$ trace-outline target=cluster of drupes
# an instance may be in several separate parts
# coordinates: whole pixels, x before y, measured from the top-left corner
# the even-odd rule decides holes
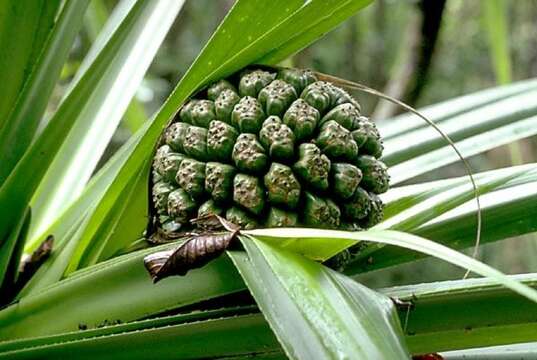
[[[153,164],[153,204],[159,226],[166,234],[189,229],[192,219],[212,213],[222,216],[243,228],[301,226],[337,229],[357,229],[371,227],[382,219],[382,203],[377,195],[388,190],[389,180],[385,164],[378,160],[383,150],[381,139],[375,125],[360,113],[360,106],[348,93],[328,82],[319,81],[312,72],[306,70],[286,69],[275,72],[256,69],[243,71],[238,77],[218,81],[184,104],[175,119],[165,130]]]

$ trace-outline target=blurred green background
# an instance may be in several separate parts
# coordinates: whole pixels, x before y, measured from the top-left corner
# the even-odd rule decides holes
[[[537,76],[537,1],[483,0],[470,1],[454,0],[376,0],[373,4],[313,45],[285,61],[285,65],[312,69],[362,83],[402,100],[415,107],[421,107],[500,84],[504,84]],[[232,0],[187,0],[184,7],[158,53],[102,160],[106,160],[132,133],[158,109],[175,84],[181,77],[232,4]],[[116,5],[117,0],[92,0],[85,19],[85,25],[72,50],[69,61],[63,70],[61,84],[56,88],[50,112],[54,110],[54,104],[62,98],[81,61],[90,48]],[[480,259],[507,273],[537,271],[537,261],[533,255],[537,252],[537,236],[529,235],[484,246],[480,252]],[[437,260],[427,259],[414,264],[363,275],[358,279],[372,286],[383,286],[463,277],[463,272]],[[536,161],[537,138],[533,137],[508,146],[503,146],[470,159],[474,172]],[[398,114],[400,109],[369,95],[355,94],[363,107],[363,112],[376,119],[388,119]],[[415,181],[464,175],[463,165],[455,164]]]

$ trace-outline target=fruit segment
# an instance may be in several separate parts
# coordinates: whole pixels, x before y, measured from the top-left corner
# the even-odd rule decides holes
[[[184,104],[176,117],[164,131],[153,161],[152,172],[152,216],[157,226],[164,234],[192,229],[191,219],[210,214],[217,214],[244,228],[305,226],[334,229],[359,230],[373,226],[382,220],[383,205],[378,195],[388,190],[389,180],[386,166],[380,160],[383,148],[379,133],[375,125],[361,113],[360,105],[347,92],[328,82],[319,81],[310,70],[288,69],[274,70],[249,70],[215,82]]]

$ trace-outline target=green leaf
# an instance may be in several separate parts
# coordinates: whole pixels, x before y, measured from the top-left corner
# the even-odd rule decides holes
[[[244,283],[229,259],[225,256],[211,262],[202,269],[193,270],[183,277],[172,277],[153,284],[149,275],[144,267],[143,258],[148,254],[178,245],[175,243],[124,255],[77,272],[61,281],[21,298],[16,302],[0,311],[0,340],[40,336],[75,331],[81,323],[93,328],[107,320],[126,322],[141,319],[183,306],[219,296],[229,294],[244,289]]]
[[[76,331],[53,335],[24,339],[5,341],[0,343],[0,354],[11,351],[40,346],[83,340],[115,334],[121,334],[129,332],[181,324],[185,323],[232,316],[237,316],[249,314],[257,312],[256,306],[246,306],[244,307],[235,307],[213,310],[201,311],[197,311],[189,313],[165,316],[125,323],[116,324],[111,321],[101,327],[91,328],[87,328],[88,324],[82,323],[79,325],[85,331]]]
[[[519,95],[537,88],[537,79],[530,79],[507,85],[494,87],[451,99],[419,109],[420,112],[435,123],[440,124],[444,121],[470,111],[473,111],[494,103],[498,101]],[[388,119],[382,119],[377,122],[378,127],[383,139],[387,140],[404,135],[411,131],[430,126],[416,115],[407,113]]]
[[[279,28],[275,31],[281,31],[281,35],[271,35],[274,39],[286,37],[289,33],[296,35],[260,59],[257,63],[272,65],[280,62],[284,60],[290,55],[312,43],[356,12],[369,5],[374,0],[346,1],[324,1],[324,4],[320,2],[316,4],[305,4],[303,10],[298,19],[291,17],[277,27]],[[324,14],[322,21],[316,22],[319,18],[318,14]]]
[[[111,15],[108,14],[108,10],[106,4],[101,0],[92,0],[85,15],[84,28],[86,33],[90,41],[95,43],[94,44],[80,66],[79,72],[86,68],[109,38],[126,14],[131,6],[130,1],[124,1],[118,4]],[[127,108],[122,121],[129,130],[134,134],[147,120],[147,116],[143,104],[137,100],[135,95]]]
[[[76,354],[76,359],[146,359],[150,358],[161,359],[179,359],[224,358],[228,359],[243,355],[250,359],[254,356],[261,359],[268,358],[274,359],[271,353],[281,353],[276,340],[261,316],[257,315],[244,315],[242,316],[151,328],[139,331],[132,331],[119,334],[106,335],[55,343],[51,341],[39,346],[19,348],[15,350],[0,353],[0,359],[57,358],[67,358]]]
[[[490,279],[469,279],[410,285],[383,289],[379,292],[411,304],[411,308],[400,308],[399,315],[405,329],[407,344],[414,353],[424,353],[498,345],[509,344],[520,342],[535,341],[537,308],[534,303],[509,291]],[[512,279],[533,287],[537,285],[537,274],[509,276]]]
[[[439,126],[452,140],[456,142],[511,124],[533,117],[537,115],[537,105],[532,101],[537,95],[537,89],[532,89],[517,95],[496,101],[487,105],[444,120]],[[387,165],[394,165],[426,153],[446,146],[446,141],[431,127],[424,127],[404,134],[385,141],[385,148],[383,159]]]
[[[117,175],[121,167],[128,157],[135,144],[139,141],[141,133],[140,132],[129,138],[120,148],[89,181],[81,195],[67,207],[67,209],[57,216],[53,224],[45,231],[40,234],[35,235],[28,239],[24,252],[32,252],[48,234],[54,234],[54,236],[60,239],[64,238],[69,229],[82,217],[86,215],[104,195],[108,187]]]
[[[116,55],[116,51],[124,39],[128,35],[128,31],[117,34],[113,42],[109,43],[99,60],[92,65],[91,71],[87,71],[79,83],[69,94],[69,101],[64,101],[41,135],[34,142],[17,165],[15,169],[0,189],[0,206],[10,207],[11,211],[0,219],[0,244],[4,242],[9,233],[29,202],[39,184],[59,150],[65,138],[75,123],[71,120],[79,114],[81,109],[90,96],[94,88]],[[133,16],[129,18],[130,25],[137,18],[134,11]],[[137,8],[139,13],[145,7],[141,4]]]
[[[528,342],[530,343],[505,345],[501,346],[486,347],[466,350],[450,351],[443,354],[445,359],[450,360],[487,360],[491,359],[514,360],[537,358],[537,343],[533,342]]]
[[[4,182],[24,153],[33,139],[44,114],[51,94],[58,79],[63,65],[73,44],[74,39],[82,25],[82,18],[88,5],[88,0],[80,1],[67,1],[55,23],[47,24],[52,29],[37,29],[47,35],[46,41],[42,44],[42,48],[34,48],[35,59],[27,59],[31,62],[35,62],[31,68],[27,69],[29,73],[24,82],[24,86],[20,89],[17,101],[9,115],[4,125],[0,130],[0,154],[3,154],[2,166],[0,170],[0,185]],[[44,19],[39,21],[53,21],[59,2],[60,1],[45,1],[45,5],[27,1],[18,1],[19,4],[30,3],[36,8],[47,12]],[[20,30],[24,35],[27,30],[19,29],[9,29],[5,34],[15,34]],[[16,74],[16,67],[6,69]],[[53,16],[50,20],[46,16]],[[21,40],[14,37],[14,41]],[[33,41],[27,41],[31,45]],[[0,60],[0,69],[2,65]],[[43,36],[39,34],[35,36]]]
[[[537,195],[535,180],[533,182],[491,193],[483,197],[484,210],[483,213],[487,217],[483,231],[485,235],[490,236],[497,240],[537,230],[536,225],[535,210],[531,205]],[[472,221],[472,214],[475,214],[476,209],[474,203],[470,202],[463,206],[454,210],[435,220],[421,226],[416,231],[422,233],[437,234],[442,241],[446,241],[447,237],[454,238],[454,233],[458,233],[460,242],[464,242],[471,238],[467,229],[475,228],[475,215]]]
[[[66,274],[73,273],[76,269],[95,264],[100,258],[110,254],[140,238],[147,225],[147,174],[140,172],[117,193],[110,194],[110,186],[97,206],[90,210],[87,224],[84,229],[80,239],[69,259],[69,264],[65,270]],[[133,215],[146,220],[133,223]]]
[[[490,279],[469,279],[439,282],[380,289],[381,293],[408,303],[411,307],[402,306],[399,310],[399,316],[406,331],[406,339],[412,353],[427,353],[437,351],[529,341],[535,339],[536,326],[534,322],[537,309],[534,303],[512,292]],[[214,326],[240,337],[254,335],[238,345],[236,340],[223,345],[237,353],[258,347],[263,351],[277,356],[281,350],[276,339],[261,314],[243,315],[254,311],[251,306],[168,316],[105,327],[36,338],[0,342],[0,355],[5,357],[14,356],[18,354],[38,357],[49,352],[59,356],[79,346],[85,346],[88,357],[97,354],[114,358],[131,355],[133,359],[150,340],[152,349],[167,349],[165,353],[176,355],[178,351],[191,351],[195,357],[200,344],[212,340]],[[234,314],[239,316],[195,324],[209,333],[205,336],[173,338],[155,336],[170,327],[192,329],[186,324],[180,327],[174,325],[220,317]],[[510,277],[533,287],[537,285],[537,274],[524,274]],[[106,354],[99,353],[105,345]],[[139,336],[138,341],[131,341]],[[197,334],[197,330],[190,333]]]
[[[109,12],[105,0],[92,0],[89,5],[84,17],[84,31],[86,35],[90,38],[92,42],[98,37],[109,16]]]
[[[34,292],[61,279],[68,265],[75,250],[85,233],[89,220],[89,216],[95,209],[96,204],[103,196],[108,186],[119,171],[120,167],[126,159],[129,151],[138,140],[137,136],[133,136],[125,143],[91,180],[80,197],[70,205],[68,209],[62,214],[57,219],[45,232],[31,239],[26,249],[27,253],[33,251],[36,245],[49,234],[53,234],[55,238],[55,250],[52,254],[44,263],[17,297]],[[130,223],[130,216],[121,217],[121,221],[129,222],[131,227],[126,227],[127,231],[120,234],[115,233],[111,244],[114,248],[122,245],[126,241],[132,241],[133,236],[132,232],[136,232],[138,228]],[[144,211],[146,206],[144,197],[138,192],[138,203],[143,203]],[[140,211],[140,207],[133,206],[127,210],[131,212]],[[147,191],[147,186],[144,186],[143,191]],[[142,222],[139,226],[146,226]]]
[[[5,0],[0,3],[0,47],[2,51],[0,55],[0,81],[3,85],[2,94],[0,101],[0,129],[6,124],[9,114],[12,110],[45,44],[53,28],[56,15],[61,5],[61,0]]]
[[[472,184],[467,176],[461,177],[453,178],[405,186],[392,188],[387,193],[380,195],[385,205],[384,210],[384,221],[438,194],[459,186],[463,184]],[[503,185],[496,187],[496,189],[500,189],[537,181],[536,173],[537,169],[537,164],[522,165],[498,169],[474,174],[475,180],[483,183],[492,182],[500,178],[511,178]]]
[[[85,15],[84,22],[84,29],[88,35],[91,46],[86,54],[77,70],[72,83],[76,84],[87,70],[112,37],[133,7],[138,0],[124,0],[118,1],[109,16],[106,4],[100,0],[92,0]]]
[[[402,332],[395,311],[395,306],[391,300],[330,269],[296,254],[273,247],[263,242],[241,237],[248,255],[241,252],[231,253],[232,258],[289,358],[294,359],[311,359],[352,358],[404,359],[410,357],[402,339]]]
[[[111,216],[105,218],[99,227],[95,234],[95,238],[87,248],[81,261],[82,266],[88,266],[107,259],[111,257],[121,249],[129,245],[133,239],[137,239],[146,227],[146,223],[133,224],[131,219],[145,216],[147,209],[148,186],[146,178],[141,172],[123,191],[118,200],[111,209]]]
[[[481,198],[483,226],[481,234],[481,244],[483,244],[537,231],[537,210],[534,205],[537,200],[537,193],[535,183],[531,183],[526,185],[493,192]],[[470,202],[414,230],[413,233],[457,249],[463,249],[474,245],[476,230],[476,208],[474,202]],[[349,274],[373,270],[415,260],[424,256],[401,248],[393,247],[383,247],[362,256],[346,270]]]
[[[288,228],[273,228],[267,229],[242,230],[241,234],[258,238],[261,238],[270,242],[274,241],[278,247],[303,256],[316,261],[324,261],[330,258],[354,244],[354,240],[327,241],[326,237],[322,232],[315,236],[310,232],[305,232],[306,236],[301,236],[301,230],[295,231]]]
[[[490,57],[492,61],[497,83],[502,84],[506,84],[510,82],[512,77],[511,70],[511,59],[509,47],[508,16],[508,3],[503,0],[490,0],[480,4],[483,6],[485,24],[489,42],[490,52]]]
[[[463,268],[480,275],[492,278],[504,286],[532,300],[537,302],[537,291],[515,281],[498,271],[485,264],[445,246],[415,235],[391,230],[371,230],[354,232],[318,229],[300,228],[276,228],[272,229],[249,230],[248,234],[266,242],[278,246],[279,242],[285,241],[290,238],[304,239],[306,242],[310,238],[314,239],[325,238],[325,241],[334,243],[335,247],[343,244],[350,246],[360,241],[366,241],[396,246],[423,253],[440,259],[452,264]]]
[[[411,199],[416,204],[407,208],[399,207],[396,209],[390,209],[393,215],[375,226],[374,229],[392,229],[410,232],[414,230],[419,226],[470,200],[474,199],[474,189],[468,178],[459,178],[448,182],[449,184],[439,185],[444,191],[439,191],[429,184],[418,186],[425,190],[418,196],[419,200]],[[494,174],[483,174],[475,179],[477,189],[480,195],[491,192],[511,182],[512,186],[516,184],[520,184],[520,180],[533,181],[537,182],[537,167],[529,165],[510,169],[504,169],[507,171],[498,171]]]
[[[95,56],[92,64],[97,64],[108,57],[108,52],[113,51],[113,57],[108,59],[108,64],[101,71],[94,72],[91,64],[83,70],[80,82],[87,79],[85,73],[96,79],[93,86],[87,94],[87,98],[73,98],[68,95],[61,106],[68,106],[78,105],[78,112],[71,119],[75,124],[65,139],[54,160],[50,165],[32,200],[32,207],[36,215],[32,227],[32,236],[44,231],[63,209],[81,193],[92,174],[142,80],[160,45],[182,6],[183,1],[134,2],[129,0],[130,5],[125,10],[120,5],[121,16],[112,17],[114,33],[103,35],[108,42],[102,41],[95,44],[101,51],[94,51]]]
[[[480,134],[455,143],[456,146],[464,157],[469,157],[514,141],[532,136],[537,134],[537,116],[533,116]],[[392,184],[397,184],[417,176],[431,171],[459,160],[458,156],[450,146],[445,146],[396,165],[389,168],[389,172]]]

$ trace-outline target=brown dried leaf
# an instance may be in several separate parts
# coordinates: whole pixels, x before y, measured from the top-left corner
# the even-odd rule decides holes
[[[30,256],[23,258],[20,264],[18,277],[17,278],[17,287],[22,288],[30,279],[35,273],[41,265],[50,255],[52,251],[54,242],[54,235],[49,235]]]
[[[146,256],[144,259],[144,264],[147,270],[152,278],[156,283],[158,274],[161,269],[171,256],[175,253],[176,249],[172,249],[170,250],[157,252]]]
[[[191,237],[184,243],[175,249],[163,251],[148,255],[144,259],[144,263],[153,280],[155,283],[166,277],[176,275],[184,276],[189,271],[196,268],[200,268],[212,260],[218,257],[229,247],[231,243],[236,237],[239,230],[216,233],[208,233],[196,235]]]

